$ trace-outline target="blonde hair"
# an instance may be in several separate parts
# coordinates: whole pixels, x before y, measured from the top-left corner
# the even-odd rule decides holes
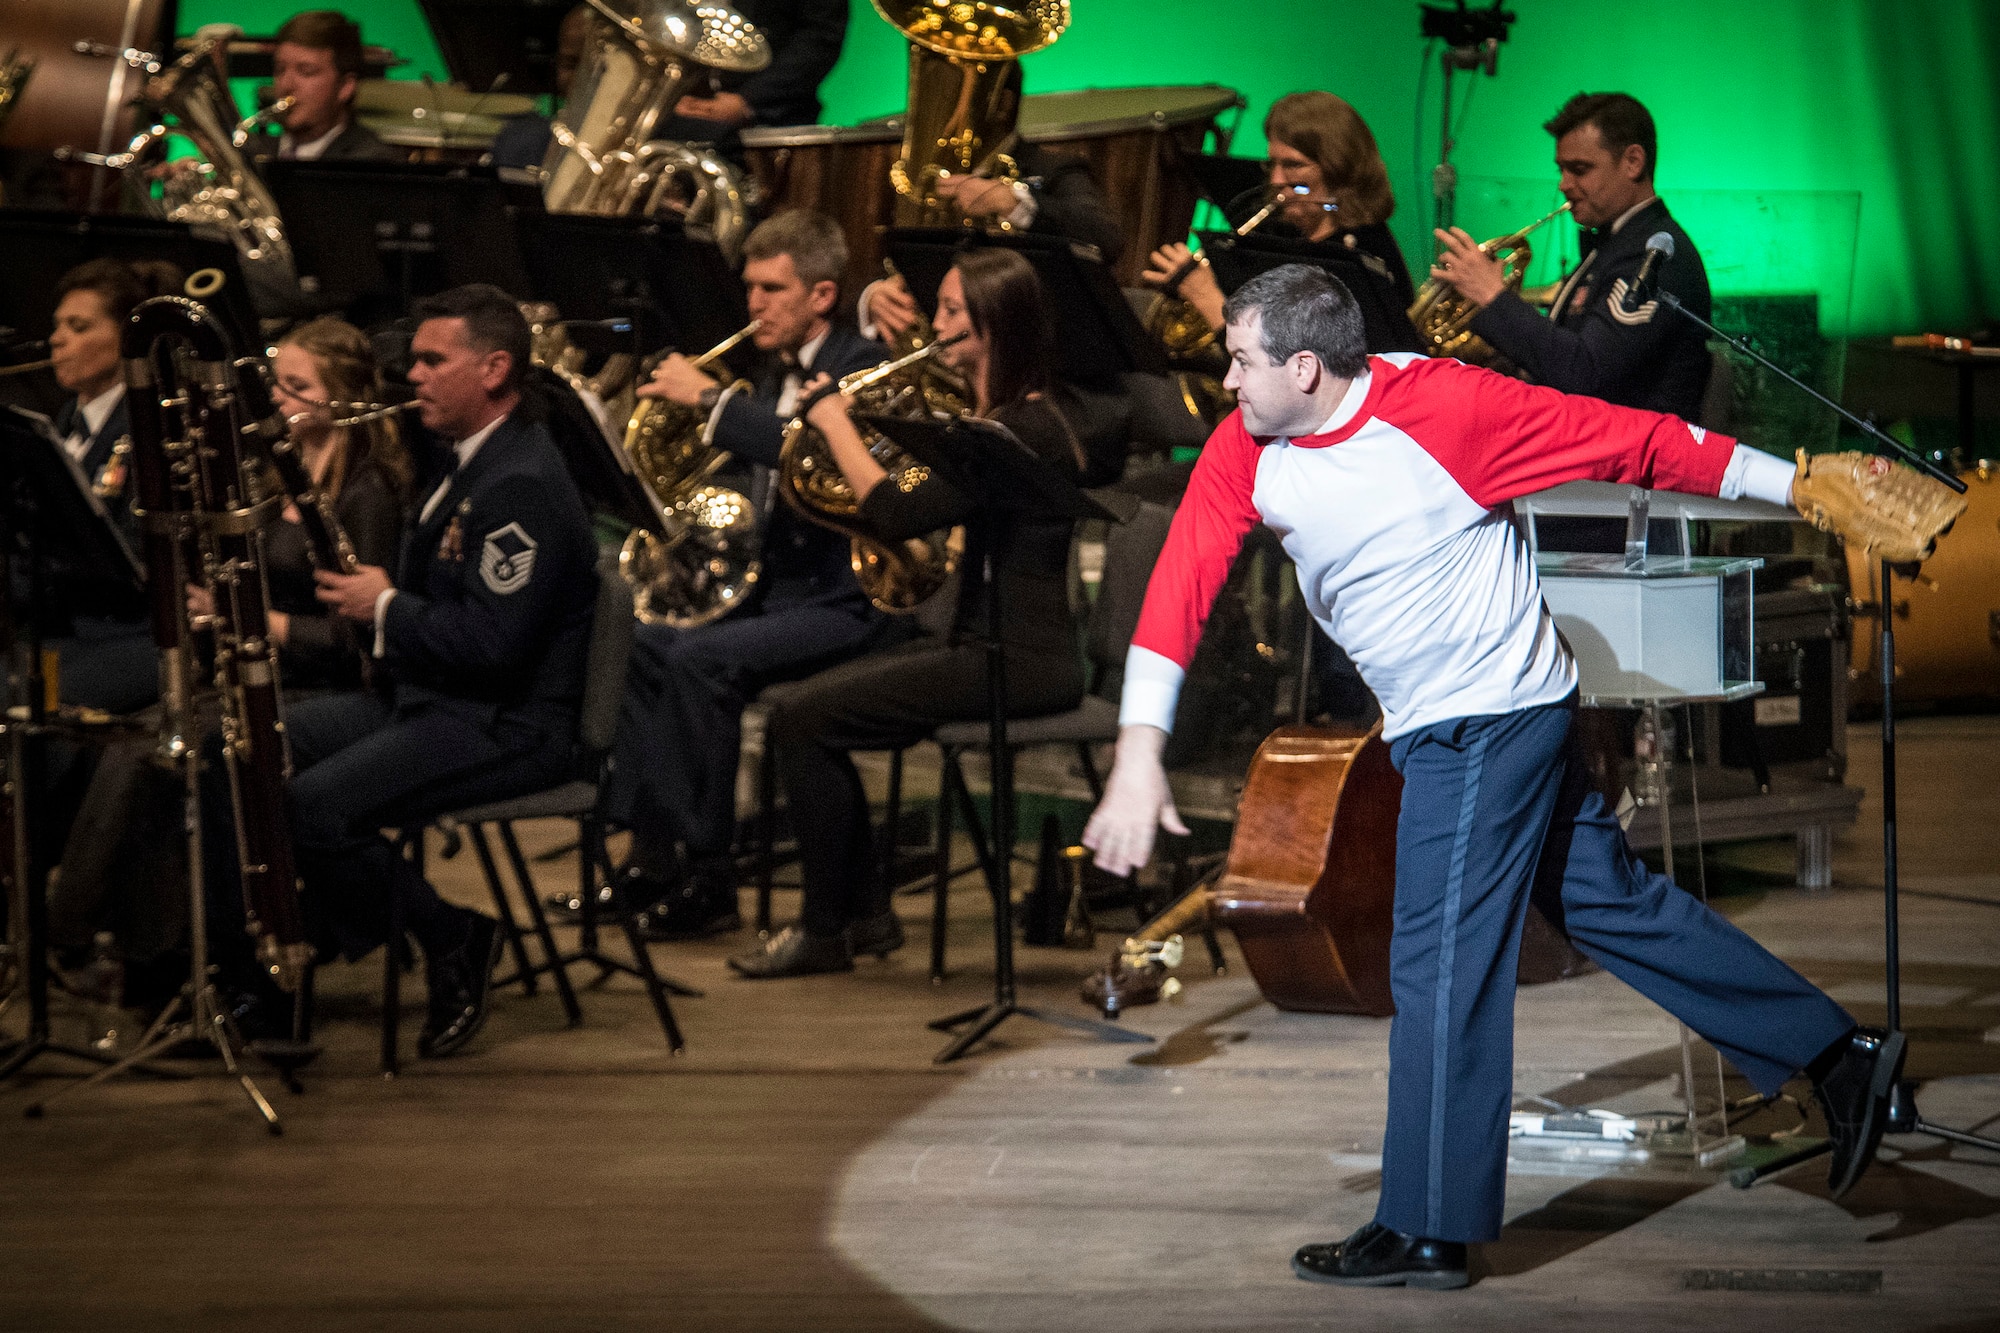
[[[1358,113],[1346,100],[1325,91],[1303,91],[1286,95],[1273,104],[1264,121],[1266,139],[1281,142],[1313,160],[1321,170],[1325,187],[1340,207],[1334,223],[1341,231],[1385,221],[1393,214],[1395,203],[1386,168],[1373,134]]]
[[[369,337],[356,327],[337,318],[323,316],[288,332],[279,343],[298,347],[311,357],[329,401],[360,403],[380,402],[385,389]],[[335,453],[325,479],[327,497],[336,499],[348,474],[362,459],[371,459],[399,493],[408,490],[412,468],[392,418],[381,418],[342,430],[345,446]]]

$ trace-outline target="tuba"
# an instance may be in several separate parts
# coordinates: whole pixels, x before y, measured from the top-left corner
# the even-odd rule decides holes
[[[1070,23],[1069,0],[1025,0],[1018,8],[986,0],[873,0],[877,12],[910,40],[908,98],[901,155],[891,168],[897,226],[955,225],[961,220],[957,209],[938,197],[936,187],[941,174],[975,174],[1018,180],[1018,166],[1006,153],[1015,141],[1021,94],[1018,58],[1054,43]]]
[[[130,391],[134,466],[165,712],[162,755],[192,767],[194,630],[211,630],[214,637],[214,682],[220,697],[224,759],[229,778],[246,920],[260,962],[282,988],[295,992],[314,953],[306,938],[286,805],[289,758],[285,742],[276,644],[269,638],[263,531],[282,511],[283,497],[264,485],[257,459],[243,448],[247,439],[273,440],[286,432],[282,419],[269,412],[255,421],[226,334],[207,308],[182,297],[158,297],[137,307],[123,337],[124,375]],[[182,588],[195,581],[210,589],[214,614],[198,621],[188,616]]]
[[[963,544],[962,529],[942,530],[898,544],[881,541],[858,522],[859,501],[829,451],[824,436],[800,415],[784,427],[778,485],[783,500],[807,520],[851,538],[851,566],[862,589],[877,608],[892,614],[910,613],[940,589],[955,568]],[[942,415],[939,386],[931,378],[933,356],[966,335],[936,341],[887,363],[842,377],[836,390],[857,400],[857,405],[869,415],[914,418]],[[888,481],[907,493],[930,474],[881,435],[856,422],[871,453],[889,473]]]
[[[644,621],[685,629],[713,622],[739,606],[761,575],[761,508],[739,491],[709,482],[730,456],[707,442],[707,418],[696,408],[660,399],[640,399],[628,422],[623,443],[638,475],[658,503],[667,538],[639,528],[628,535],[618,557],[621,574],[634,589],[636,614]],[[720,359],[756,331],[761,322],[755,320],[691,362],[697,368],[719,368]],[[736,380],[732,388],[748,389],[748,381]]]
[[[543,167],[544,199],[548,211],[613,216],[676,216],[692,228],[705,230],[733,263],[748,228],[752,199],[740,171],[707,147],[654,138],[657,127],[681,99],[713,72],[755,72],[770,64],[770,44],[756,27],[719,0],[587,0],[598,17],[591,47],[573,92],[553,126],[553,139]]]
[[[1467,328],[1477,308],[1449,285],[1432,277],[1423,284],[1407,313],[1432,356],[1452,357],[1482,366],[1498,358],[1494,348]],[[1506,285],[1518,294],[1533,252],[1526,239],[1528,235],[1571,208],[1567,200],[1561,206],[1514,233],[1486,241],[1478,249],[1501,260]]]
[[[254,171],[243,151],[254,129],[291,105],[287,98],[248,118],[241,118],[227,86],[223,63],[226,41],[216,38],[201,41],[168,67],[150,53],[79,43],[82,53],[121,59],[150,73],[139,100],[159,118],[133,138],[123,152],[107,156],[59,149],[56,157],[119,170],[155,165],[164,157],[164,139],[176,132],[193,143],[199,155],[192,165],[169,172],[161,180],[161,195],[149,205],[164,220],[218,228],[230,235],[249,273],[259,273],[272,291],[290,290],[296,286],[294,259],[274,197]]]

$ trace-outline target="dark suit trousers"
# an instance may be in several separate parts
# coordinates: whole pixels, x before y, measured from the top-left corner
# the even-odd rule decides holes
[[[656,859],[675,842],[685,844],[690,860],[727,854],[735,832],[735,798],[743,709],[769,685],[806,677],[905,636],[904,623],[878,615],[860,595],[842,599],[754,604],[720,623],[689,630],[639,624],[621,711],[608,810],[645,846],[645,859]]]
[[[449,810],[545,789],[575,776],[571,740],[532,725],[504,720],[489,727],[452,708],[428,705],[398,713],[372,692],[354,692],[308,699],[287,710],[295,773],[288,787],[295,847],[322,946],[357,958],[383,941],[389,892],[398,893],[405,920],[427,953],[455,948],[463,939],[465,918],[441,899],[380,831]]]
[[[955,645],[933,637],[843,665],[806,681],[774,689],[769,695],[768,743],[773,745],[801,855],[804,884],[802,923],[809,933],[826,937],[886,907],[873,857],[867,797],[850,751],[901,749],[923,740],[942,722],[985,719],[989,712],[985,648],[974,641]],[[1076,655],[1008,650],[1005,669],[1010,717],[1043,716],[1076,707],[1083,693],[1082,665]]]

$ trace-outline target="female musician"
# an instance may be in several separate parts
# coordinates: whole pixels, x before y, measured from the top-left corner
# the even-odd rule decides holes
[[[1396,206],[1386,169],[1371,130],[1348,102],[1326,91],[1304,91],[1286,95],[1273,104],[1265,120],[1270,186],[1277,190],[1304,187],[1306,193],[1286,202],[1275,219],[1260,229],[1354,252],[1393,290],[1397,308],[1407,308],[1416,298],[1407,266],[1387,223]],[[1198,261],[1179,282],[1177,294],[1194,306],[1213,329],[1221,330],[1224,295],[1205,261]],[[1188,246],[1173,242],[1154,251],[1143,279],[1163,288],[1190,258]]]
[[[962,523],[968,531],[951,631],[839,666],[807,680],[768,691],[767,733],[787,795],[802,859],[805,894],[800,922],[730,964],[747,977],[781,977],[849,969],[854,952],[884,954],[902,943],[902,931],[873,866],[866,794],[849,751],[912,745],[945,721],[983,718],[987,714],[984,600],[978,574],[989,554],[1001,580],[1008,711],[1015,716],[1043,715],[1075,707],[1085,688],[1065,582],[1071,523],[1066,519],[1013,518],[1001,529],[966,496],[933,474],[905,493],[867,451],[844,396],[830,393],[809,407],[806,419],[821,432],[877,535],[892,542]],[[976,250],[960,255],[939,286],[935,325],[940,339],[967,335],[941,354],[973,387],[975,415],[1004,425],[1034,452],[1075,479],[1084,465],[1084,444],[1051,395],[1051,348],[1042,290],[1032,265],[1011,250]]]

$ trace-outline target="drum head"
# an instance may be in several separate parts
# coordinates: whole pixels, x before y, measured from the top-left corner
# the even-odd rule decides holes
[[[1209,120],[1244,104],[1242,95],[1218,84],[1091,89],[1029,95],[1023,98],[1019,124],[1022,138],[1033,143],[1102,136],[1149,129],[1160,129]]]

